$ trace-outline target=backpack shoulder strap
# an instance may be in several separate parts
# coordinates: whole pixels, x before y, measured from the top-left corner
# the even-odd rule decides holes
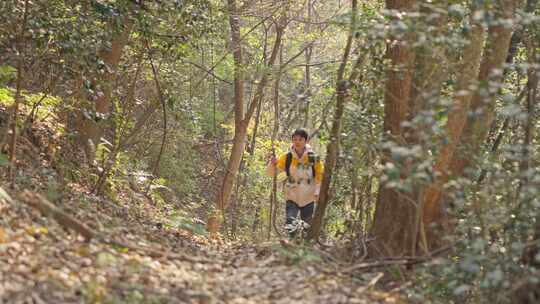
[[[288,152],[286,155],[285,170],[287,177],[290,177],[290,168],[292,161],[292,152]]]
[[[316,153],[311,151],[309,152],[308,153],[308,161],[312,169],[312,174],[314,179],[316,174],[315,169],[315,163],[317,162],[318,158],[319,157],[315,154]]]
[[[315,152],[311,151],[307,153],[308,155],[308,159],[309,163],[314,163],[316,162],[317,154],[316,156]]]

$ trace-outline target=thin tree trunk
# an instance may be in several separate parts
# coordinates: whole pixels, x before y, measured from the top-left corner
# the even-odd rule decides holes
[[[356,26],[357,6],[357,0],[352,0],[352,10],[350,30],[341,63],[337,75],[336,88],[337,92],[336,99],[336,106],[331,133],[331,140],[327,147],[327,155],[325,161],[325,168],[321,185],[319,197],[309,233],[309,238],[316,240],[319,238],[325,211],[330,195],[330,187],[333,171],[336,166],[339,153],[339,148],[341,133],[342,118],[346,99],[346,95],[349,83],[345,78],[345,70],[348,63]]]
[[[350,179],[351,195],[351,199],[350,204],[351,210],[356,210],[359,202],[358,193],[358,175],[355,168],[353,167],[350,173]],[[360,196],[361,200],[362,196]]]
[[[304,127],[310,127],[309,124],[311,93],[311,73],[310,68],[311,58],[313,47],[314,46],[310,43],[308,47],[306,47],[305,52],[305,58],[306,62],[304,78],[304,82],[305,86],[304,91],[305,106],[305,110],[303,124]],[[307,4],[307,18],[305,26],[305,34],[308,35],[311,29],[310,27],[312,11],[312,1],[308,0],[306,6]]]
[[[527,94],[526,108],[527,114],[527,118],[524,125],[524,140],[522,160],[520,164],[520,173],[524,176],[520,182],[520,186],[534,189],[539,187],[540,183],[533,181],[530,176],[526,172],[535,167],[534,160],[530,153],[532,149],[533,141],[535,137],[535,130],[534,126],[537,118],[534,112],[538,110],[538,99],[539,95],[538,88],[539,81],[538,76],[538,69],[533,67],[528,69]],[[523,263],[531,268],[537,268],[537,273],[540,266],[540,262],[537,257],[540,253],[540,245],[537,240],[540,240],[540,212],[536,211],[535,222],[531,238],[536,241],[525,247],[523,251],[522,258]],[[514,290],[515,303],[537,303],[540,299],[540,285],[538,282],[534,283],[527,279],[523,279],[521,283]],[[538,55],[538,43],[533,43],[534,36],[530,38],[530,40],[527,44],[528,51],[529,63],[532,66]],[[533,199],[531,192],[526,190],[521,193],[517,193],[522,197],[518,197],[521,205],[526,201],[529,202]],[[527,210],[532,210],[532,207]]]
[[[235,179],[246,144],[247,128],[257,106],[263,97],[264,90],[268,81],[270,72],[265,72],[257,86],[255,94],[244,116],[244,106],[243,99],[244,85],[242,69],[242,57],[240,37],[240,21],[236,6],[236,0],[228,0],[229,8],[232,43],[235,66],[234,70],[235,104],[235,131],[232,149],[222,185],[217,198],[217,205],[220,210],[225,210],[228,204]],[[283,15],[276,25],[276,36],[271,55],[268,61],[268,67],[273,66],[277,57],[283,35],[285,20]]]
[[[238,174],[236,182],[235,195],[234,203],[232,207],[232,217],[231,221],[232,237],[236,240],[236,232],[238,225],[238,218],[240,207],[243,201],[243,197],[241,192],[241,188],[245,188],[249,177],[245,174],[240,178],[241,174]],[[252,158],[255,152],[256,140],[258,127],[260,122],[260,116],[262,104],[262,98],[257,107],[256,113],[254,130],[251,138],[251,142],[248,148],[249,157]],[[249,167],[249,163],[242,159],[239,169],[240,173],[241,172]]]
[[[258,131],[260,120],[260,116],[262,108],[262,97],[259,101],[256,112],[255,119],[255,124],[253,128],[253,133],[251,139],[251,141],[249,147],[249,153],[252,157],[254,155],[256,143],[256,139]]]
[[[142,126],[140,121],[137,121],[131,133],[126,135],[124,139],[125,132],[120,132],[117,138],[113,142],[113,147],[107,158],[100,174],[92,192],[96,194],[101,194],[106,181],[111,174],[114,174],[113,170],[112,170],[117,158],[119,152],[126,148],[126,144],[128,144],[130,139],[135,135],[136,135]],[[142,61],[142,55],[138,62],[137,67],[133,81],[128,90],[127,98],[128,102],[135,103],[135,99],[134,97],[137,81],[139,77],[140,71],[142,67],[141,63]],[[148,116],[142,116],[143,122],[144,122],[149,118],[149,114]],[[124,123],[124,128],[126,127]]]
[[[24,37],[26,30],[28,18],[28,0],[25,0],[24,5],[24,11],[19,36],[17,40],[18,61],[17,66],[16,91],[14,100],[13,111],[13,117],[11,120],[11,137],[9,151],[9,159],[10,163],[9,172],[9,178],[11,182],[11,187],[14,187],[17,168],[16,163],[17,130],[19,106],[21,102],[24,73],[24,61],[26,42]]]
[[[524,122],[520,123],[523,130],[523,140],[521,144],[521,158],[519,162],[519,171],[520,179],[515,196],[520,206],[518,213],[522,210],[530,210],[535,208],[529,204],[534,198],[529,189],[534,187],[532,184],[532,175],[531,168],[533,168],[533,159],[531,154],[534,150],[533,144],[535,129],[535,107],[537,107],[536,100],[538,93],[538,70],[534,66],[537,52],[535,44],[530,39],[527,43],[529,62],[530,67],[527,72],[527,97],[524,106],[527,116]],[[524,235],[521,240],[526,240],[529,235]],[[518,220],[522,217],[518,214],[515,219]],[[536,250],[537,252],[539,246],[536,244]],[[539,236],[536,232],[534,236]]]
[[[409,122],[413,127],[406,127],[404,137],[409,147],[417,145],[424,147],[423,154],[428,149],[432,138],[430,132],[432,125],[416,118],[432,110],[434,101],[439,100],[444,79],[447,74],[447,46],[437,42],[437,37],[445,36],[447,29],[447,15],[439,13],[437,9],[446,9],[446,7],[435,7],[439,5],[447,5],[446,1],[437,1],[428,6],[421,6],[420,11],[422,20],[425,25],[434,29],[430,35],[432,39],[416,48],[415,53],[415,69],[413,77],[408,117]],[[420,240],[425,239],[422,217],[423,213],[423,201],[424,191],[422,181],[412,179],[412,192],[408,194],[415,205],[415,216],[412,231],[411,255],[415,257]],[[405,174],[409,175],[418,164],[411,162],[405,165]],[[424,161],[425,157],[418,157],[419,162]],[[422,248],[426,251],[426,245],[422,244]]]
[[[510,118],[506,117],[508,118],[505,118],[503,123],[499,130],[491,148],[490,151],[491,154],[495,154],[497,151],[500,145],[508,127],[510,124]],[[482,169],[482,170],[477,180],[477,186],[478,186],[482,183],[485,178],[487,173],[487,169]]]
[[[370,175],[367,179],[366,194],[366,198],[365,203],[362,203],[362,207],[361,211],[365,222],[363,224],[363,234],[367,236],[368,230],[368,229],[373,221],[372,211],[373,207],[373,175]]]
[[[525,121],[517,123],[521,127],[523,134],[523,138],[520,142],[520,148],[521,152],[519,164],[519,182],[514,195],[514,200],[518,202],[514,209],[515,216],[511,220],[509,226],[514,227],[518,221],[528,221],[523,218],[523,211],[534,209],[530,204],[534,197],[529,188],[534,188],[533,181],[531,180],[533,164],[534,159],[530,152],[534,152],[533,143],[535,135],[535,110],[538,94],[538,70],[533,66],[537,56],[536,45],[533,41],[534,37],[528,36],[525,42],[528,52],[528,63],[530,66],[527,71],[526,99],[523,106],[527,115]],[[513,237],[519,239],[525,243],[528,236],[526,231],[522,231],[520,235]]]
[[[453,160],[451,168],[451,173],[456,176],[462,176],[465,174],[464,169],[470,166],[473,159],[468,151],[478,151],[481,143],[483,142],[492,123],[495,103],[493,89],[489,87],[489,83],[493,81],[501,82],[502,78],[499,72],[508,55],[512,33],[512,28],[497,23],[496,25],[490,27],[486,47],[486,53],[483,58],[478,77],[479,88],[475,93],[470,106],[470,112],[474,114],[468,116],[463,131],[463,138]],[[496,18],[501,18],[510,19],[514,17],[515,11],[517,4],[517,0],[503,0],[498,7],[499,13]]]
[[[102,93],[98,94],[95,103],[96,120],[86,118],[82,112],[77,114],[77,123],[76,127],[80,134],[80,140],[84,147],[89,162],[92,163],[95,156],[95,150],[103,134],[103,127],[100,121],[108,115],[110,111],[110,102],[112,94],[112,84],[116,76],[116,71],[121,58],[130,36],[133,25],[128,18],[124,18],[125,21],[122,29],[114,34],[111,41],[110,49],[105,47],[97,55],[106,64],[106,72],[94,83],[102,86]]]
[[[216,104],[217,97],[216,84],[216,77],[212,77],[212,124],[213,128],[212,128],[214,138],[217,134],[217,128],[216,115],[217,111]],[[210,56],[211,64],[213,67],[214,63],[214,46],[212,42],[211,47]]]
[[[274,117],[273,128],[271,138],[271,149],[272,157],[276,157],[275,143],[279,129],[279,121],[280,117],[279,112],[279,89],[281,77],[281,68],[283,57],[283,48],[280,48],[280,52],[279,63],[280,68],[276,77],[274,84],[273,101]],[[268,231],[267,238],[270,239],[271,235],[272,227],[275,226],[275,214],[274,209],[277,208],[277,170],[274,170],[274,173],[272,177],[272,189],[270,197],[269,212],[268,227]]]
[[[359,189],[363,189],[359,185],[358,174],[355,168],[353,168],[350,173],[351,189],[350,214],[351,222],[348,227],[349,231],[345,232],[350,235],[354,235],[358,232],[362,230],[360,228],[363,222],[361,216],[363,204],[364,197],[365,193]]]
[[[156,88],[161,105],[162,109],[163,119],[163,131],[162,138],[158,155],[154,164],[153,171],[153,178],[157,178],[159,174],[160,170],[160,162],[165,149],[166,142],[167,136],[167,109],[166,104],[165,97],[161,88],[161,84],[160,84],[158,71],[153,61],[151,52],[150,47],[147,40],[147,46],[150,64],[152,69],[153,77]]]
[[[233,184],[245,146],[246,129],[243,125],[244,113],[244,77],[242,69],[243,62],[242,57],[242,52],[240,30],[240,17],[235,0],[228,0],[229,21],[231,30],[231,44],[233,49],[234,67],[234,97],[235,119],[235,131],[231,153],[217,202],[217,205],[220,210],[224,210],[227,206]]]
[[[435,42],[431,40],[419,46],[415,51],[415,69],[413,77],[411,92],[409,119],[411,121],[423,111],[431,110],[430,103],[439,98],[443,82],[448,70],[446,54],[447,46],[436,41],[436,38],[447,35],[447,16],[437,11],[437,9],[446,10],[446,7],[434,7],[440,5],[446,5],[446,1],[439,0],[434,2],[429,6],[422,6],[420,12],[425,25],[435,29],[429,32]],[[415,134],[410,137],[415,144],[422,140]],[[424,130],[423,126],[419,126],[418,129]],[[406,130],[413,132],[415,130]]]
[[[240,188],[241,184],[242,184],[240,180],[242,175],[238,173],[235,185],[235,191],[231,205],[231,212],[230,210],[231,218],[231,232],[230,234],[233,240],[236,239],[237,226],[238,222],[238,214],[239,206],[241,201]],[[244,159],[242,159],[240,165],[240,171],[244,170],[245,163]]]
[[[524,33],[524,29],[522,28],[519,30],[514,32],[510,40],[510,45],[507,58],[506,59],[506,64],[509,65],[513,64],[516,55],[518,50],[518,46],[522,39]],[[506,117],[499,130],[490,150],[490,154],[495,154],[497,151],[500,145],[508,127],[510,124],[510,118]],[[487,170],[483,168],[477,180],[477,185],[481,184],[486,176]],[[521,95],[517,97],[516,102],[519,103],[526,93],[525,89]],[[528,7],[530,7],[533,2],[536,2],[536,0],[527,0],[527,6],[526,11],[529,12]],[[504,79],[510,70],[507,66],[502,74]]]
[[[258,204],[255,208],[254,221],[253,219],[252,230],[252,239],[255,240],[257,235],[257,231],[259,226],[260,218],[260,214],[261,206],[259,205]]]

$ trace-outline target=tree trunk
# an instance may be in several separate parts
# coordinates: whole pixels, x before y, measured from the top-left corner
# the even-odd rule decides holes
[[[527,202],[527,211],[534,210],[530,204],[535,197],[535,190],[540,188],[540,183],[526,173],[538,165],[533,163],[534,159],[531,153],[536,131],[534,127],[536,120],[535,111],[538,111],[538,99],[539,95],[538,88],[539,81],[538,76],[538,69],[532,67],[538,55],[538,42],[534,43],[534,35],[531,35],[527,48],[529,49],[528,55],[531,68],[528,69],[527,94],[527,100],[525,104],[527,113],[527,118],[523,126],[524,130],[524,140],[522,160],[520,162],[520,172],[522,176],[520,183],[520,187],[526,190],[518,192],[520,204]],[[533,227],[531,236],[526,236],[526,240],[535,240],[523,249],[522,260],[524,264],[531,268],[536,268],[537,274],[540,274],[540,262],[537,257],[540,253],[540,244],[537,243],[540,238],[540,213],[537,208],[535,219],[535,223]],[[515,303],[538,303],[540,300],[540,283],[535,283],[525,277],[517,285],[514,290]]]
[[[29,1],[25,0],[24,5],[24,11],[21,23],[21,27],[18,39],[17,40],[17,47],[18,57],[17,66],[16,89],[13,108],[13,112],[11,122],[11,136],[9,150],[9,159],[10,163],[9,172],[9,178],[11,182],[11,187],[13,188],[15,184],[16,170],[17,170],[16,161],[17,131],[19,106],[21,102],[24,76],[24,60],[26,45],[26,41],[24,37],[28,21],[28,9]],[[8,129],[10,127],[8,123]]]
[[[372,254],[376,255],[393,256],[410,255],[414,236],[414,220],[416,209],[410,200],[410,194],[400,192],[391,188],[387,188],[385,184],[381,183],[378,196],[371,234],[376,238],[373,243]],[[404,138],[404,131],[401,124],[406,121],[410,112],[412,82],[415,53],[411,44],[411,33],[402,40],[393,39],[387,46],[386,56],[392,61],[387,73],[387,78],[384,101],[385,107],[384,130],[390,140],[402,142]],[[387,9],[409,12],[414,10],[417,2],[413,0],[387,0]],[[389,153],[385,152],[383,156],[383,163],[392,162]]]
[[[336,98],[336,107],[331,132],[331,140],[327,147],[327,155],[325,161],[325,167],[322,181],[320,189],[320,193],[315,212],[311,225],[309,234],[309,238],[316,240],[319,238],[323,219],[325,211],[329,198],[329,192],[333,171],[336,166],[339,153],[339,148],[341,133],[341,126],[349,81],[344,78],[345,69],[348,62],[354,36],[356,21],[357,0],[353,0],[352,5],[351,26],[341,63],[337,75],[336,89],[337,93]]]
[[[489,83],[495,81],[499,83],[502,79],[500,71],[507,57],[512,35],[512,28],[497,24],[490,27],[484,57],[482,61],[478,78],[479,88],[475,93],[470,106],[470,111],[474,115],[469,115],[463,132],[463,138],[453,160],[451,168],[451,173],[455,176],[467,176],[465,169],[470,166],[473,159],[469,151],[478,151],[488,132],[492,123],[494,111],[495,102],[494,98],[498,90],[489,87]],[[517,0],[503,0],[498,8],[499,12],[496,17],[506,19],[513,18],[517,4]]]
[[[254,96],[244,116],[244,104],[243,99],[244,89],[240,29],[240,19],[237,9],[235,0],[228,0],[229,22],[230,23],[234,62],[235,66],[234,70],[235,126],[235,131],[232,149],[222,185],[217,198],[217,205],[220,210],[225,210],[228,204],[234,183],[245,148],[247,136],[247,130],[251,119],[257,106],[263,97],[264,90],[268,81],[270,72],[265,71],[258,85]],[[283,15],[278,21],[276,25],[276,38],[273,47],[272,52],[267,64],[268,67],[273,66],[277,57],[281,42],[284,28],[285,20]]]
[[[443,5],[447,2],[437,1],[430,6],[422,6],[420,10],[422,18],[421,20],[426,26],[434,29],[430,33],[432,39],[419,46],[415,51],[415,67],[411,91],[409,119],[412,122],[415,117],[423,111],[431,110],[430,102],[439,98],[443,82],[448,71],[446,53],[448,48],[446,45],[436,41],[436,38],[447,35],[447,16],[437,11],[433,6]],[[414,143],[422,142],[422,139],[417,137],[415,133],[411,139]],[[418,125],[416,129],[425,130],[424,126]],[[447,7],[436,7],[446,11]]]
[[[85,147],[85,152],[90,163],[92,163],[95,156],[95,150],[103,134],[103,127],[101,121],[109,114],[113,83],[116,77],[116,71],[124,50],[129,38],[133,26],[131,22],[125,21],[122,29],[113,34],[110,49],[104,48],[99,52],[98,57],[106,64],[105,73],[97,79],[94,85],[102,85],[102,90],[97,96],[95,103],[95,118],[91,119],[87,117],[81,112],[77,113],[75,128],[78,130],[81,144]],[[128,18],[123,19],[128,21]]]
[[[311,95],[311,69],[310,71],[311,58],[313,47],[311,43],[306,47],[305,52],[305,57],[306,63],[304,77],[304,94],[303,92],[305,103],[305,108],[303,124],[304,127],[308,128],[310,127],[309,122],[309,118]],[[304,31],[306,35],[309,35],[311,28],[312,2],[311,0],[308,0],[306,4],[307,6],[307,18]]]
[[[243,152],[245,147],[246,133],[247,128],[243,127],[244,109],[244,77],[242,69],[242,54],[240,30],[240,17],[238,13],[235,0],[228,0],[229,20],[231,31],[231,45],[233,49],[234,67],[234,97],[235,119],[235,131],[231,153],[217,202],[218,208],[223,211],[227,205],[229,199],[236,173],[239,167]]]
[[[275,144],[276,140],[279,130],[280,113],[279,94],[282,70],[283,58],[283,47],[280,47],[279,64],[279,69],[276,76],[274,83],[273,92],[273,110],[274,115],[273,128],[271,138],[271,152],[273,157],[276,157],[276,153]],[[267,238],[270,239],[271,235],[272,227],[279,236],[279,233],[276,223],[277,193],[277,170],[274,170],[274,173],[272,177],[272,188],[270,198],[269,208],[268,215],[268,229]]]
[[[510,70],[508,66],[513,64],[518,51],[518,47],[521,41],[524,34],[524,29],[522,28],[513,33],[510,40],[510,44],[507,57],[505,62],[507,66],[503,72],[503,78],[505,78]],[[489,153],[495,155],[510,124],[510,117],[506,117],[496,132],[496,136],[492,143]],[[482,183],[486,176],[487,170],[483,168],[476,182],[478,187]],[[527,0],[526,12],[530,12],[534,7],[536,0]],[[516,97],[516,102],[521,100],[523,97],[520,96]],[[488,135],[488,137],[495,137],[495,130],[492,136]],[[525,90],[522,94],[525,96]],[[530,10],[529,7],[533,7]]]
[[[423,147],[422,154],[415,157],[413,162],[406,163],[404,173],[408,175],[422,162],[426,159],[428,150],[432,141],[431,124],[426,122],[422,117],[432,111],[434,102],[440,99],[442,86],[448,70],[446,54],[447,46],[438,42],[436,38],[447,35],[447,19],[445,14],[441,14],[438,10],[446,10],[446,7],[435,7],[447,5],[446,1],[438,1],[429,6],[421,6],[420,11],[421,15],[420,20],[424,26],[434,29],[430,33],[431,39],[416,48],[415,53],[415,68],[412,83],[408,120],[411,126],[406,128],[404,137],[408,146],[412,148],[416,145]],[[412,179],[412,191],[409,195],[412,202],[416,202],[412,234],[411,255],[415,256],[419,247],[427,252],[424,227],[422,223],[424,190],[422,180]]]
[[[471,33],[469,45],[465,48],[461,77],[458,82],[457,92],[454,104],[449,114],[446,129],[448,143],[443,146],[435,164],[434,170],[436,175],[434,183],[428,186],[425,194],[423,223],[425,228],[429,247],[434,249],[443,245],[443,237],[448,233],[452,226],[446,213],[442,192],[444,185],[448,180],[450,175],[462,176],[469,160],[473,159],[471,151],[480,151],[480,144],[486,136],[491,124],[494,106],[493,94],[489,93],[486,101],[487,107],[484,107],[484,96],[487,91],[487,85],[493,78],[500,81],[501,77],[491,74],[501,68],[507,57],[512,29],[498,24],[489,28],[487,43],[483,59],[481,53],[484,38],[484,29],[479,25],[475,26]],[[505,0],[502,7],[497,8],[505,18],[512,18],[514,11],[514,0]],[[471,93],[471,85],[479,84],[481,89]],[[468,114],[469,112],[477,113],[483,108],[478,118]],[[481,64],[478,72],[478,66],[481,60]],[[469,92],[464,95],[460,92]]]

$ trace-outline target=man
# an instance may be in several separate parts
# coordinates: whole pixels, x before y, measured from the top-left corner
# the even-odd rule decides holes
[[[323,174],[323,164],[313,151],[308,143],[308,132],[304,129],[296,129],[292,135],[292,145],[289,152],[280,156],[279,159],[272,157],[269,163],[267,170],[268,175],[273,176],[276,167],[281,171],[287,172],[287,179],[285,185],[286,213],[286,227],[289,233],[289,238],[294,238],[296,230],[295,220],[299,212],[302,220],[310,225],[313,214],[316,200],[317,201]]]

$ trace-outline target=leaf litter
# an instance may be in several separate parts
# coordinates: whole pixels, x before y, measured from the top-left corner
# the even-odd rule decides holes
[[[5,199],[0,199],[1,218],[0,223],[0,303],[379,303],[397,303],[401,301],[397,295],[364,288],[367,281],[348,275],[329,275],[324,269],[333,267],[322,259],[304,261],[291,258],[295,249],[282,248],[279,243],[240,244],[211,241],[183,230],[158,228],[151,222],[129,218],[121,220],[112,216],[103,216],[103,210],[114,206],[98,208],[99,200],[81,205],[70,201],[78,219],[95,228],[101,226],[106,227],[108,237],[173,253],[181,253],[200,258],[200,262],[169,258],[165,255],[161,257],[150,257],[142,251],[119,248],[94,240],[85,243],[84,238],[65,229],[57,223],[16,200],[9,202]]]

